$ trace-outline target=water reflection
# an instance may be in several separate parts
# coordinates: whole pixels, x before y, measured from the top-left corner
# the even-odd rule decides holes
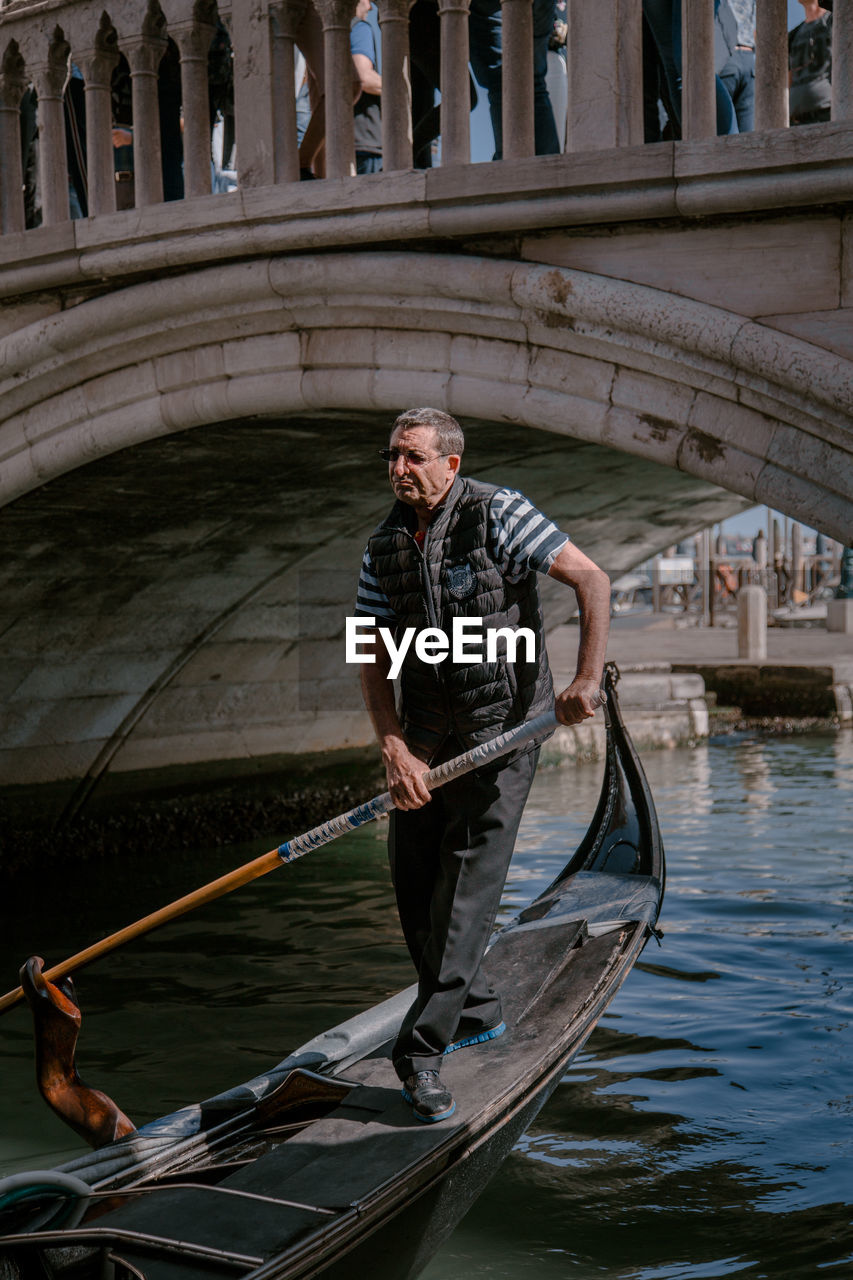
[[[853,1047],[851,1027],[851,870],[850,735],[835,736],[708,746],[692,752],[654,753],[643,759],[663,823],[669,865],[661,950],[651,945],[536,1124],[426,1273],[425,1280],[530,1279],[692,1280],[729,1276],[799,1280],[853,1274],[849,1195],[853,1184],[853,1110],[848,1065]],[[530,824],[552,823],[565,796],[541,775]],[[523,837],[535,849],[537,832],[528,826]]]
[[[834,738],[834,754],[836,762],[836,777],[839,787],[845,791],[853,791],[853,728],[846,728],[838,731]]]
[[[776,792],[764,743],[755,742],[745,745],[739,754],[744,788],[744,796],[743,800],[747,827],[753,829],[760,828],[759,814],[770,807],[774,800]]]
[[[853,910],[853,733],[650,753],[643,760],[661,816],[669,862],[663,946],[650,946],[547,1106],[478,1203],[425,1272],[425,1280],[687,1280],[840,1277],[853,1274],[849,1200],[853,1179],[853,1097],[850,1089]],[[133,945],[80,977],[85,1020],[79,1056],[82,1075],[110,1092],[134,1119],[143,1120],[252,1076],[314,1033],[408,984],[410,966],[397,928],[381,830],[365,828]],[[70,881],[51,901],[11,914],[0,942],[0,959],[10,987],[24,957],[48,945],[50,962],[264,851],[268,842],[184,856],[158,868],[117,863],[84,889]],[[501,913],[506,918],[548,884],[584,831],[596,803],[602,766],[541,770],[522,826]],[[77,1147],[35,1094],[27,1011],[6,1014],[0,1042],[0,1170],[54,1163]]]

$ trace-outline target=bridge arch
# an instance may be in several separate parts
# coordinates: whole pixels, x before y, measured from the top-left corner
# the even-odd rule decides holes
[[[255,258],[105,292],[9,335],[0,384],[2,403],[0,500],[6,502],[96,457],[187,428],[242,418],[367,409],[393,414],[409,403],[430,403],[460,415],[528,426],[607,446],[678,469],[758,503],[767,503],[846,541],[852,532],[845,486],[853,396],[853,362],[746,317],[694,300],[582,271],[449,253],[364,252]]]

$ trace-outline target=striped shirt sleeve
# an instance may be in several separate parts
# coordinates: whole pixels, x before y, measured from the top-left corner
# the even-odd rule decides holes
[[[515,582],[531,571],[546,574],[557,555],[570,539],[549,520],[518,491],[505,488],[494,493],[490,509],[489,535],[492,551],[499,568],[508,580]]]
[[[389,601],[376,578],[369,549],[365,549],[356,597],[356,616],[372,616],[392,622],[396,620]]]

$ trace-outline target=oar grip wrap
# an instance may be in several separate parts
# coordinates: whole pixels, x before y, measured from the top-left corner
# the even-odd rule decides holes
[[[346,833],[390,811],[394,806],[389,792],[385,792],[343,814],[336,817],[281,845],[278,850],[281,861],[285,863],[290,862]]]

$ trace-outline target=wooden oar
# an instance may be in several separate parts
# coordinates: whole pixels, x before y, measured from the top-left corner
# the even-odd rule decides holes
[[[389,793],[385,792],[347,812],[342,814],[188,894],[163,908],[146,916],[45,971],[43,977],[53,982],[78,970],[125,944],[190,911],[230,892],[288,862],[388,812],[394,807]],[[425,774],[426,787],[433,789],[539,737],[546,737],[556,728],[556,715],[549,711],[460,755]],[[0,998],[0,1014],[23,999],[23,989],[19,987]],[[603,704],[605,696],[603,690],[598,696],[598,706]]]

